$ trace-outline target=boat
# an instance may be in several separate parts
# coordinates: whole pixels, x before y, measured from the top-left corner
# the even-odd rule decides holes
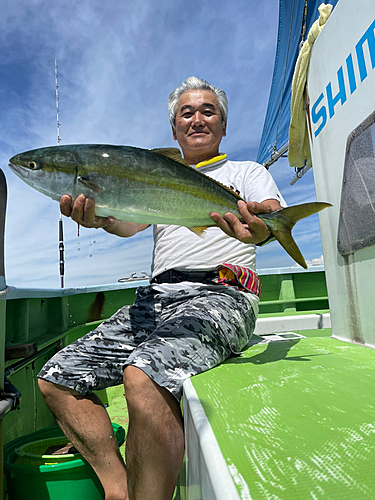
[[[373,381],[375,372],[374,289],[372,282],[375,269],[374,176],[375,158],[375,5],[373,0],[340,0],[332,3],[334,8],[312,47],[305,94],[309,140],[317,198],[332,203],[334,207],[319,214],[324,260],[324,266],[259,270],[263,288],[256,330],[246,350],[215,368],[185,381],[183,399],[186,451],[174,500],[274,499],[309,498],[366,499],[375,497],[375,407]],[[103,499],[102,491],[82,458],[74,455],[69,463],[31,462],[38,453],[27,448],[28,444],[60,437],[55,422],[37,389],[36,376],[39,370],[54,353],[91,330],[122,306],[132,304],[137,287],[148,284],[148,277],[132,276],[118,284],[78,288],[50,289],[18,289],[6,284],[4,256],[4,229],[6,188],[4,176],[0,176],[0,307],[1,357],[0,380],[4,380],[0,403],[1,464],[5,477],[3,498],[11,500],[37,499],[64,500],[73,498],[69,483],[80,499]],[[300,47],[318,16],[318,1],[281,0],[278,48],[269,107],[258,159],[268,167],[287,151],[291,78]],[[125,438],[117,428],[127,428],[127,414],[122,386],[98,393],[118,431],[119,446]],[[302,164],[294,173],[298,179],[309,165]]]

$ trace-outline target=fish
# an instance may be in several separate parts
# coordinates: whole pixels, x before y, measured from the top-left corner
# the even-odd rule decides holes
[[[94,144],[74,144],[45,147],[14,155],[9,161],[9,167],[16,175],[33,188],[58,202],[63,194],[69,194],[73,200],[81,193],[95,200],[95,215],[105,217],[112,216],[120,220],[148,224],[168,224],[186,227],[201,236],[207,228],[215,225],[209,214],[215,212],[223,216],[227,212],[231,212],[244,222],[238,210],[237,202],[242,199],[237,193],[187,164],[178,148],[143,149],[130,146]],[[330,206],[329,202],[312,202],[285,208],[269,213],[256,215],[264,221],[273,236],[296,262],[306,269],[307,265],[291,233],[296,222]]]

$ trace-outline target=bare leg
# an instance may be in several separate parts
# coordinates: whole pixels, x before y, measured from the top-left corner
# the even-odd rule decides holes
[[[129,365],[125,370],[124,376],[125,396],[127,400],[129,416],[129,426],[126,444],[126,458],[128,478],[129,499],[134,500],[167,500],[172,499],[183,458],[184,450],[184,437],[182,419],[179,403],[168,390],[157,385],[140,369]]]
[[[103,486],[106,500],[127,500],[127,480],[125,468],[121,455],[119,451],[110,420],[106,411],[99,399],[94,395],[87,397],[83,397],[73,390],[39,379],[39,387],[48,407],[50,408],[63,432],[78,450],[92,466]]]

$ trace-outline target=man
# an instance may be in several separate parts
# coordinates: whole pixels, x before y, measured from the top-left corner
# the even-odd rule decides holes
[[[226,134],[227,100],[224,91],[192,76],[181,84],[168,98],[173,137],[179,144],[186,162],[237,191],[249,203],[239,202],[239,209],[245,224],[232,214],[210,214],[218,227],[209,228],[203,240],[184,227],[159,225],[154,227],[154,248],[151,286],[139,288],[129,316],[122,309],[95,330],[54,356],[40,372],[39,386],[47,403],[65,434],[94,468],[104,488],[106,500],[166,500],[172,498],[184,454],[184,439],[180,403],[182,384],[186,378],[211,368],[245,347],[253,332],[258,304],[257,276],[253,272],[255,265],[255,245],[269,239],[269,229],[255,214],[279,209],[281,197],[269,173],[261,166],[252,162],[231,162],[218,152],[221,141]],[[126,442],[126,471],[117,447],[106,411],[92,391],[120,383],[123,379],[129,414],[129,427]],[[81,194],[74,202],[66,195],[61,198],[61,212],[86,227],[102,227],[108,232],[124,238],[146,229],[147,225],[95,217],[94,201]],[[252,279],[241,283],[238,277],[245,274]]]

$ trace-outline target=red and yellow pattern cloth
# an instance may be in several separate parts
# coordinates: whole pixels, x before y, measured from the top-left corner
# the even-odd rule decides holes
[[[260,280],[257,274],[253,271],[251,269],[236,265],[226,263],[222,263],[217,269],[219,272],[219,276],[214,279],[215,282],[226,286],[238,286],[243,291],[252,293],[260,297],[262,288]]]

